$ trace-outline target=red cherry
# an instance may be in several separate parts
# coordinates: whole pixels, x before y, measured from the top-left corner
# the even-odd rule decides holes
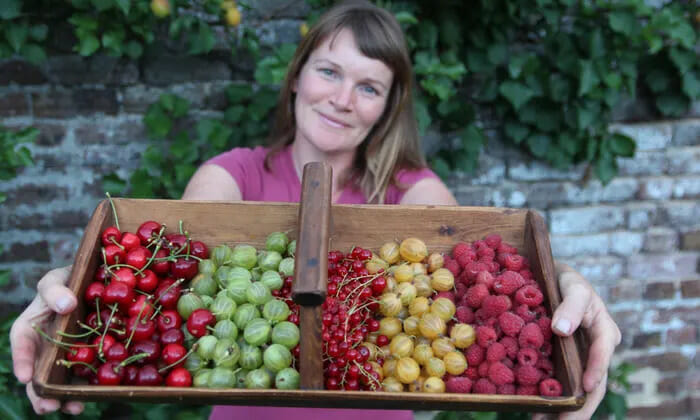
[[[170,372],[166,378],[166,385],[174,387],[190,387],[192,384],[192,378],[190,372],[186,369],[182,367],[177,367]]]
[[[98,381],[100,385],[119,385],[124,377],[124,370],[122,366],[117,362],[112,361],[108,361],[99,367],[97,374]]]
[[[377,277],[373,280],[371,285],[373,294],[377,296],[381,295],[386,287],[387,284],[386,279],[384,276],[380,276],[378,277]]]
[[[159,280],[155,273],[149,269],[145,269],[140,274],[136,274],[136,278],[137,284],[136,288],[144,292],[150,293],[157,288]]]
[[[107,361],[113,361],[120,362],[124,360],[128,357],[128,351],[124,345],[120,342],[115,342],[110,348],[103,353],[105,353],[105,357]]]
[[[198,274],[198,263],[196,259],[190,258],[178,258],[171,266],[170,270],[171,274],[174,278],[184,278],[188,281]]]
[[[378,320],[374,319],[370,319],[367,324],[368,330],[369,332],[373,332],[378,331],[380,327],[380,323]]]
[[[151,304],[148,296],[140,295],[136,297],[134,302],[129,306],[128,311],[128,315],[131,317],[139,316],[143,319],[150,318],[154,311],[154,307]]]
[[[209,250],[203,242],[199,241],[192,241],[190,247],[190,254],[196,257],[201,259],[205,259],[209,258]]]
[[[160,343],[164,346],[168,344],[184,344],[184,334],[181,329],[177,328],[173,328],[162,332],[160,339]]]
[[[356,365],[352,364],[348,369],[346,373],[347,377],[350,379],[358,379],[358,378],[360,374],[360,368]]]
[[[120,230],[114,226],[110,226],[105,229],[102,233],[101,238],[102,243],[104,246],[111,245],[115,242],[119,243],[122,237]]]
[[[105,259],[106,263],[111,266],[118,263],[123,263],[126,258],[126,254],[125,250],[116,245],[108,245],[104,247]]]
[[[126,264],[134,267],[139,270],[143,268],[151,257],[152,253],[149,249],[139,246],[127,252],[126,259]]]
[[[147,364],[149,365],[142,366],[138,371],[135,382],[135,385],[140,386],[156,386],[161,385],[163,381],[162,377],[155,366],[151,364]]]
[[[159,359],[161,347],[159,342],[152,340],[148,339],[134,343],[130,350],[130,355],[133,355],[141,353],[146,353],[149,355],[137,361],[136,360],[136,364],[143,365],[150,363],[154,363]]]
[[[179,284],[173,285],[175,282],[175,280],[169,278],[161,281],[156,290],[155,295],[158,303],[167,309],[174,309],[176,306],[181,293],[181,289]]]
[[[332,378],[327,378],[326,381],[325,386],[326,384],[326,389],[331,390],[336,390],[340,389],[339,382],[337,378],[331,377]]]
[[[120,306],[126,307],[134,300],[134,293],[132,288],[128,284],[118,281],[114,281],[107,285],[103,295],[103,299],[106,304],[110,305],[117,302]]]
[[[165,364],[169,366],[179,361],[179,363],[175,366],[181,366],[184,362],[185,356],[187,353],[187,349],[183,345],[174,343],[175,344],[167,344],[163,349],[161,354],[161,358]]]
[[[180,234],[169,234],[165,235],[166,243],[166,247],[179,254],[186,252],[186,250],[188,239],[186,235]]]
[[[344,387],[345,390],[357,391],[360,388],[359,383],[357,379],[351,379],[353,378],[346,380]]]
[[[101,265],[96,271],[94,279],[95,281],[104,283],[109,277],[105,266]]]
[[[166,260],[162,260],[158,261],[158,259],[166,258],[169,255],[167,251],[163,249],[159,249],[155,255],[155,259],[150,268],[154,272],[159,275],[164,275],[168,274],[170,270],[171,262]]]
[[[214,316],[209,310],[203,308],[199,308],[192,312],[190,316],[187,320],[187,330],[194,336],[198,338],[201,337],[207,333],[207,326],[214,326],[216,322],[216,318]]]
[[[114,281],[122,282],[128,285],[132,289],[136,287],[137,281],[133,271],[127,267],[122,267],[113,271],[113,275],[112,277]]]
[[[371,259],[372,255],[372,253],[371,251],[367,249],[364,249],[360,251],[360,253],[359,258],[364,261]]]
[[[358,347],[357,352],[358,350],[358,354],[357,361],[361,363],[362,363],[366,362],[369,358],[370,356],[370,352],[368,348],[363,345]]]
[[[86,289],[84,298],[87,303],[91,306],[95,304],[95,300],[99,298],[101,301],[105,290],[105,286],[104,283],[95,281],[89,285]]]
[[[66,353],[66,359],[72,362],[76,361],[89,364],[93,363],[96,357],[96,350],[92,347],[72,346]],[[78,344],[83,344],[82,342]]]
[[[162,332],[172,329],[179,329],[182,324],[182,318],[176,310],[169,309],[167,310],[163,310],[157,318],[157,325],[158,329]]]
[[[92,340],[91,344],[96,345],[95,349],[99,349],[99,343],[102,342],[102,351],[103,353],[109,349],[113,344],[117,342],[115,338],[109,334],[105,334],[104,336],[100,336],[96,337]]]
[[[376,344],[380,347],[382,347],[388,344],[389,344],[389,340],[387,336],[382,334],[378,335],[380,336],[377,336]]]
[[[152,240],[159,232],[161,228],[160,224],[154,221],[147,221],[142,224],[138,228],[136,233],[140,240],[142,246],[147,246],[150,244]]]
[[[136,385],[137,377],[139,370],[140,370],[138,366],[134,365],[129,365],[124,368],[125,375],[124,373],[124,378],[122,381],[123,384],[128,385]]]
[[[141,245],[141,242],[139,238],[136,234],[129,232],[124,232],[120,243],[124,247],[127,252]]]
[[[139,318],[136,316],[131,316],[126,323],[126,330],[129,336],[132,336],[132,340],[138,341],[147,340],[151,338],[156,329],[156,325],[155,321],[149,319],[142,316]],[[131,335],[133,330],[133,336]]]
[[[287,319],[288,321],[293,323],[297,325],[298,327],[299,323],[299,317],[297,314],[293,313],[289,315]]]

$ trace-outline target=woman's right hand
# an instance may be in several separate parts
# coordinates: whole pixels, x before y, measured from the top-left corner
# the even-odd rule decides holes
[[[61,409],[68,414],[80,414],[84,408],[81,402],[68,402],[62,405],[58,400],[44,399],[37,396],[33,387],[32,380],[34,373],[34,368],[43,340],[33,328],[33,324],[45,330],[54,313],[65,314],[74,310],[77,305],[77,298],[65,285],[69,277],[71,266],[51,270],[37,283],[38,294],[26,309],[19,316],[12,325],[10,336],[14,373],[18,380],[26,385],[26,391],[36,413],[43,414]]]

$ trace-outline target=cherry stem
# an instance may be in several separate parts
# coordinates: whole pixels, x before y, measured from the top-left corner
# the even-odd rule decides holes
[[[102,325],[101,316],[99,306],[99,297],[96,297],[95,300],[96,307],[96,311],[97,323],[98,327],[101,327]]]
[[[162,305],[156,305],[155,308],[154,312],[150,318],[150,320],[152,320],[161,313],[162,309]],[[154,304],[155,306],[155,303]]]
[[[114,237],[112,236],[110,236],[110,242],[111,242],[118,247],[123,251],[125,250],[125,247],[116,241]]]
[[[150,353],[144,352],[140,353],[138,353],[128,357],[121,362],[119,364],[120,367],[124,367],[129,364],[145,358],[150,356]]]
[[[173,363],[158,370],[159,373],[166,371],[172,367],[173,367],[180,363],[188,357],[197,349],[198,345],[198,343],[194,343],[193,345],[187,353],[182,357]]]
[[[375,382],[379,385],[381,385],[377,379],[363,368],[363,367],[359,362],[355,361],[354,362],[356,366],[358,366],[359,369],[361,373],[369,379]]]
[[[146,308],[146,303],[148,302],[144,302],[141,306],[141,307],[135,321],[134,322],[131,331],[130,335],[125,345],[125,347],[127,350],[131,342],[137,328],[137,325],[141,319],[141,315],[142,315],[145,308]]]
[[[110,192],[106,192],[106,195],[110,203],[111,208],[113,213],[113,215],[115,222],[115,226],[121,231],[115,206],[112,199],[110,194],[108,193]]]
[[[91,334],[93,333],[98,335],[102,334],[98,330],[93,328],[88,325],[85,324],[78,320],[78,324],[83,328],[88,330],[87,334]],[[125,333],[125,330],[120,330],[113,328],[109,328],[109,330],[114,332],[118,334],[122,334]]]
[[[61,359],[56,361],[56,365],[61,365],[70,368],[75,365],[81,365],[86,367],[90,369],[93,373],[97,374],[97,369],[95,369],[95,367],[90,364],[80,361],[69,361]]]
[[[101,336],[99,343],[98,350],[98,355],[103,356],[104,354],[102,350],[103,349],[104,337],[106,336],[108,328],[105,328],[105,330]],[[111,308],[111,312],[109,317],[107,321],[107,325],[110,325],[114,315],[117,309],[117,305],[115,303]]]
[[[135,274],[136,275],[138,275],[142,273],[146,268],[150,266],[155,259],[155,257],[156,253],[160,250],[161,246],[161,241],[158,241],[154,250],[151,256],[146,263],[142,268],[137,270]],[[164,225],[158,235],[159,239],[164,229]]]
[[[155,236],[151,236],[146,246],[149,247],[153,244],[155,243],[157,247],[156,249],[160,248],[161,240],[163,234],[166,228],[166,224],[161,224],[161,228],[157,234]]]
[[[110,271],[115,268],[127,267],[135,271],[135,275],[137,272],[138,274],[140,269],[139,269],[136,267],[128,264],[116,263],[112,265],[107,267]]]
[[[58,331],[55,333],[63,337],[72,338],[83,338],[88,336],[92,334],[96,331],[90,327],[86,325],[84,326],[90,329],[86,332],[78,334],[70,334],[62,331]],[[78,322],[79,324],[83,324],[79,321]]]
[[[153,303],[154,306],[159,302],[160,298],[166,294],[174,287],[184,282],[184,278],[180,278],[173,283],[164,290]]]
[[[94,347],[94,345],[82,344],[73,344],[62,342],[51,337],[45,332],[36,324],[32,324],[32,328],[45,339],[54,344],[65,350],[70,351],[72,347]]]

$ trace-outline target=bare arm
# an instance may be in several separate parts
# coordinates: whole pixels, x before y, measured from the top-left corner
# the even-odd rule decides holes
[[[443,182],[435,178],[426,178],[417,182],[407,190],[399,204],[415,204],[438,205],[458,205],[455,198]]]
[[[200,167],[191,178],[182,196],[182,200],[201,200],[224,201],[237,201],[242,200],[242,195],[239,187],[233,177],[224,169],[217,165],[209,164]]]

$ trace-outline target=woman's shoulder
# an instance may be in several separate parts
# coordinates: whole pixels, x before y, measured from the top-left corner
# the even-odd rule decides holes
[[[397,171],[394,177],[394,182],[389,185],[387,189],[385,203],[390,204],[399,204],[408,189],[423,179],[440,179],[429,167],[424,167],[422,168],[402,168]]]
[[[210,159],[205,163],[213,163],[222,166],[235,163],[254,163],[263,162],[268,151],[268,148],[261,146],[255,147],[236,147],[225,152],[218,154]]]

